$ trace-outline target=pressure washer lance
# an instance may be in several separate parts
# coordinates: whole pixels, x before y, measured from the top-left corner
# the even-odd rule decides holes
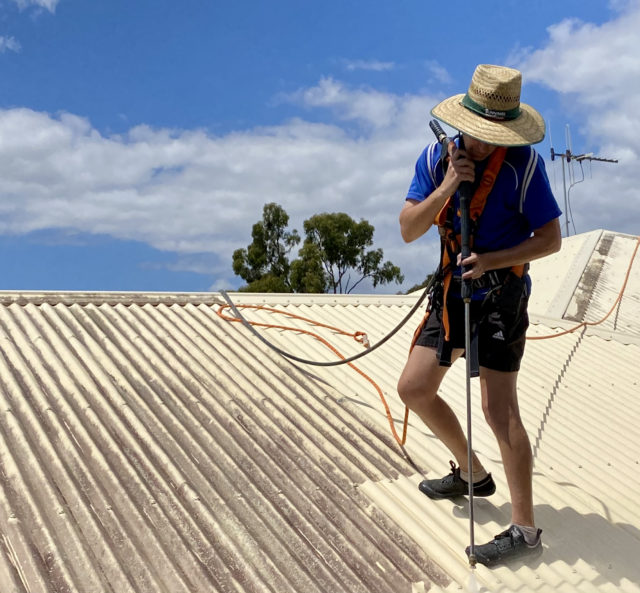
[[[461,291],[464,304],[465,330],[466,392],[467,420],[467,441],[468,471],[472,476],[473,466],[471,389],[471,328],[470,311],[472,292],[472,279],[463,279]],[[461,226],[461,255],[462,261],[470,256],[470,205],[472,188],[470,182],[462,182],[459,187]],[[473,569],[476,565],[474,529],[474,505],[473,480],[471,477],[468,482],[469,488],[469,521],[470,537],[469,564]],[[469,270],[471,266],[463,266],[463,273]]]
[[[470,309],[473,289],[471,279],[464,279],[462,283],[461,294],[464,304],[466,380],[467,434],[468,471],[472,474],[473,462],[472,432],[471,393],[471,332]],[[466,181],[461,183],[458,189],[460,204],[461,232],[461,256],[462,260],[470,256],[470,205],[472,194],[472,184]],[[468,557],[471,568],[475,568],[476,564],[474,528],[474,507],[473,480],[469,479],[468,483],[470,544]],[[445,167],[448,154],[448,145],[450,141],[437,120],[430,120],[429,125],[441,146],[441,162]],[[471,269],[471,266],[463,266],[463,273]],[[465,148],[461,136],[460,141],[460,147]]]

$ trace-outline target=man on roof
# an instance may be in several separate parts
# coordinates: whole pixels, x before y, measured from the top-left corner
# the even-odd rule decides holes
[[[495,482],[475,453],[468,468],[467,438],[452,408],[437,393],[450,364],[465,354],[465,323],[461,284],[467,280],[474,282],[470,302],[472,368],[479,374],[484,415],[498,442],[512,505],[511,525],[487,544],[475,546],[475,559],[487,567],[542,554],[541,531],[534,522],[532,483],[532,449],[518,409],[517,380],[528,325],[527,304],[531,283],[527,272],[529,262],[558,251],[561,245],[560,210],[552,193],[543,162],[531,145],[540,142],[546,133],[543,118],[534,108],[520,101],[521,73],[513,68],[480,64],[475,70],[467,93],[450,97],[434,107],[431,115],[460,132],[448,145],[448,153],[443,159],[437,141],[426,147],[418,159],[413,178],[399,217],[402,238],[407,242],[415,241],[435,225],[441,234],[441,259],[425,319],[416,332],[409,358],[398,382],[398,393],[405,404],[414,411],[452,453],[451,473],[440,479],[425,479],[418,488],[431,499],[453,499],[469,492],[469,481],[473,482],[473,496],[491,496],[496,490]],[[458,188],[462,182],[472,182],[470,256],[460,261],[460,221]]]

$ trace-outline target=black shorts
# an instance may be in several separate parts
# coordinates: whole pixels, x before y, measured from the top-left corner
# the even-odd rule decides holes
[[[528,298],[523,294],[519,304],[506,310],[488,299],[484,301],[470,301],[472,332],[477,332],[479,365],[494,370],[508,372],[518,371],[525,348],[526,333],[529,323],[527,308]],[[461,298],[451,297],[447,300],[450,324],[450,339],[452,348],[465,348],[465,329],[464,302]],[[442,307],[435,304],[414,345],[438,348],[442,323]],[[440,362],[446,366],[451,363]]]

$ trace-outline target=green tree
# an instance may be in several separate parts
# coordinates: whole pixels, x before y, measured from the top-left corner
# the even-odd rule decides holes
[[[233,271],[248,283],[239,290],[253,292],[350,293],[366,278],[375,286],[392,282],[402,283],[403,277],[399,268],[390,262],[383,262],[383,249],[368,249],[373,243],[374,227],[364,220],[356,222],[345,213],[318,214],[305,221],[304,226],[306,237],[297,259],[289,263],[288,254],[301,240],[296,230],[287,231],[289,217],[281,207],[273,202],[264,206],[262,220],[252,226],[252,243],[245,249],[238,249],[233,254]]]
[[[401,283],[404,279],[399,268],[390,262],[383,262],[383,249],[367,250],[373,243],[374,227],[365,220],[356,222],[345,213],[324,213],[315,215],[304,222],[305,238],[303,247],[299,253],[300,259],[293,261],[292,268],[295,272],[292,283],[295,290],[301,292],[311,292],[304,280],[315,274],[316,282],[324,285],[323,292],[350,293],[365,279],[370,279],[374,287],[392,282]]]
[[[419,284],[417,284],[408,289],[404,294],[409,294],[411,293],[419,290],[424,289],[431,280],[434,275],[434,273],[429,273],[423,282]]]
[[[322,293],[326,292],[328,284],[328,279],[324,269],[320,251],[317,245],[305,241],[302,248],[298,252],[300,257],[292,262],[290,276],[291,285],[294,291],[300,293]]]
[[[248,283],[239,290],[251,292],[292,292],[289,276],[290,266],[288,255],[292,248],[301,241],[296,229],[291,232],[286,231],[289,221],[289,217],[282,207],[274,203],[269,203],[264,206],[262,220],[252,226],[252,243],[246,248],[237,249],[233,254],[233,271]]]

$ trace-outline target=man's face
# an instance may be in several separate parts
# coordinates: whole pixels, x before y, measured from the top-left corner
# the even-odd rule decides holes
[[[490,156],[493,151],[497,148],[495,145],[488,144],[479,140],[473,138],[463,133],[464,147],[470,159],[476,161],[481,161]]]

